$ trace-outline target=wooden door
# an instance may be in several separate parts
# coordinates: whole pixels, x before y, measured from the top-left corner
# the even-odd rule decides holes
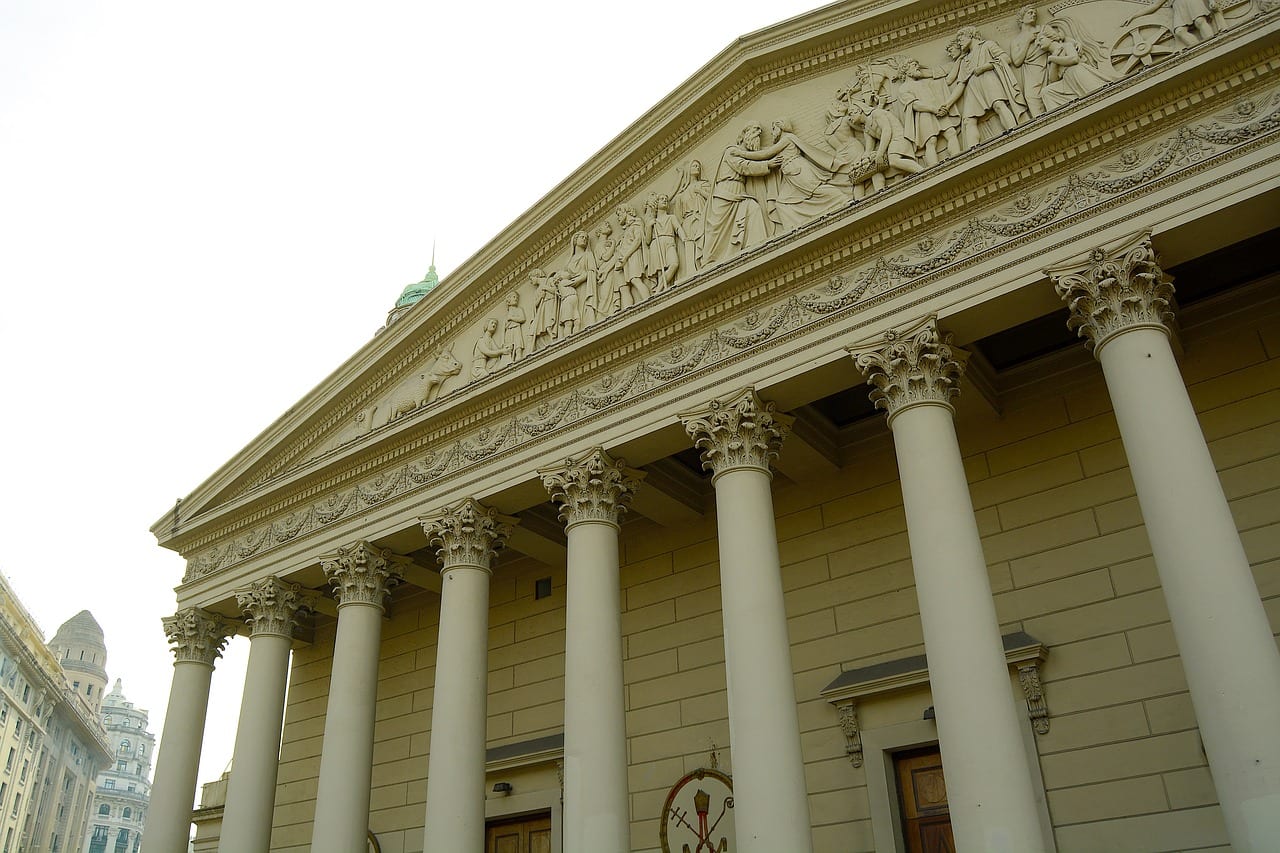
[[[939,749],[934,746],[896,754],[894,758],[903,822],[904,839],[908,853],[956,853],[950,820],[946,789]]]
[[[486,853],[551,853],[551,823],[550,814],[539,816],[532,816],[488,824],[486,832]]]

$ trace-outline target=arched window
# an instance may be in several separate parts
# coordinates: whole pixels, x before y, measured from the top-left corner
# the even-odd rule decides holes
[[[130,749],[131,743],[127,738],[121,741],[118,751],[122,754],[127,753]]]
[[[132,809],[129,807],[125,807],[121,815],[122,819],[127,820],[131,819],[132,813]]]
[[[110,805],[105,803],[100,806],[98,813],[100,815],[110,815]]]

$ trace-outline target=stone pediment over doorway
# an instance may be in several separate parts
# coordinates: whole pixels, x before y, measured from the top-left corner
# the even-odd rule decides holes
[[[1177,67],[1198,61],[1272,68],[1243,35],[1276,17],[1263,0],[1222,3],[1208,14],[1221,37],[1211,39],[1167,6],[1154,9],[1123,0],[1072,1],[1048,5],[850,3],[829,7],[741,39],[629,128],[348,361],[152,529],[164,543],[188,556],[190,582],[338,520],[417,490],[639,400],[645,395],[843,316],[873,306],[1000,248],[1167,179],[1173,172],[1239,148],[1274,130],[1280,105],[1261,71],[1208,97],[1179,90]]]

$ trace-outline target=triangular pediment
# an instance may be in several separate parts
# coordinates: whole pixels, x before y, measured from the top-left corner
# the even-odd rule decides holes
[[[526,395],[540,375],[556,371],[555,354],[617,333],[657,298],[697,283],[750,274],[750,259],[795,246],[840,223],[875,214],[882,194],[982,148],[996,149],[1005,134],[1052,115],[1189,48],[1185,4],[1152,10],[1129,0],[1072,0],[1050,5],[850,2],[834,5],[741,38],[645,115],[449,276],[445,283],[392,323],[190,496],[179,513],[189,523],[262,502],[281,484],[318,489],[335,470],[374,465],[395,447],[413,443],[445,409],[464,420],[496,398]],[[1260,13],[1253,2],[1229,1],[1205,12],[1221,27],[1233,26]],[[171,513],[153,528],[163,540],[176,535]],[[957,188],[965,174],[951,169]]]

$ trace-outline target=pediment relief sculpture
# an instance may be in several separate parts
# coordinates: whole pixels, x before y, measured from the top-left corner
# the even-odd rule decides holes
[[[1070,0],[1046,7],[1026,6],[1008,18],[960,28],[908,50],[871,58],[761,97],[654,179],[573,234],[557,254],[537,261],[502,299],[446,341],[436,341],[434,354],[397,387],[352,414],[346,424],[297,460],[314,459],[429,406],[434,401],[585,332],[759,246],[826,217],[844,215],[883,190],[1051,113],[1268,9],[1280,0],[1154,0],[1145,6],[1136,0]]]
[[[1239,98],[1208,115],[1185,124],[1169,126],[1157,137],[1130,144],[1121,129],[1105,158],[999,201],[962,221],[940,219],[911,242],[886,252],[852,253],[838,275],[796,294],[713,319],[680,335],[662,350],[641,353],[583,378],[575,385],[541,397],[428,445],[425,451],[365,479],[345,483],[317,497],[306,494],[260,521],[189,553],[185,583],[197,580],[388,500],[431,487],[464,470],[620,406],[666,384],[717,369],[745,353],[775,344],[779,338],[834,322],[849,312],[908,292],[937,274],[1013,246],[1082,215],[1135,197],[1177,172],[1202,168],[1280,130],[1280,89],[1274,88]],[[512,327],[523,330],[529,318],[517,316]]]

